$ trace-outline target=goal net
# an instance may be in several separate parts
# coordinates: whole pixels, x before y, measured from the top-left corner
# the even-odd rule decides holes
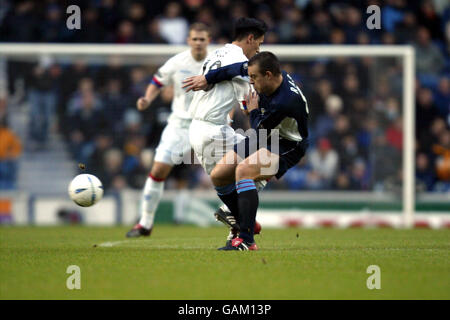
[[[310,115],[310,147],[304,159],[281,179],[272,181],[260,195],[261,207],[257,217],[260,222],[269,226],[335,226],[386,225],[396,227],[411,227],[424,221],[435,228],[447,224],[445,197],[424,192],[415,184],[414,50],[407,46],[284,46],[264,45],[262,50],[276,53],[283,67],[296,81],[308,100]],[[88,172],[98,176],[106,184],[107,194],[116,195],[111,205],[114,216],[107,221],[114,223],[133,223],[137,217],[141,189],[150,169],[154,152],[170,112],[171,88],[165,88],[159,97],[145,113],[136,112],[136,100],[143,95],[152,75],[168,58],[188,48],[184,46],[152,45],[121,45],[1,44],[0,51],[3,96],[7,96],[9,125],[20,137],[24,146],[12,192],[18,191],[35,200],[18,206],[27,212],[20,222],[53,221],[51,217],[37,218],[41,211],[50,210],[61,212],[61,207],[50,205],[52,197],[64,197],[69,179],[79,172],[78,163],[86,163]],[[171,212],[164,215],[180,221],[208,224],[218,200],[209,180],[199,165],[181,165],[176,167],[166,184],[166,191],[159,210]],[[237,110],[233,124],[236,128],[249,126],[246,118]],[[39,202],[42,195],[47,198],[47,206]]]

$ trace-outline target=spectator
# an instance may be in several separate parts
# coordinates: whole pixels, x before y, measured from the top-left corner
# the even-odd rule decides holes
[[[143,4],[142,4],[138,2],[132,2],[127,11],[127,19],[133,24],[135,32],[136,37],[135,38],[136,41],[141,40],[143,37],[145,32],[146,24],[147,19],[145,10]]]
[[[434,98],[435,103],[442,117],[445,117],[449,116],[450,112],[450,77],[446,76],[444,76],[440,78],[439,82]],[[450,119],[448,119],[449,123],[450,126]]]
[[[417,26],[417,21],[416,17],[414,13],[410,11],[411,12],[406,12],[404,16],[402,21],[396,25],[394,35],[395,33],[395,39],[399,42],[397,43],[407,44],[411,43],[414,41],[414,37],[417,32],[418,27]]]
[[[328,136],[332,146],[335,150],[337,150],[341,144],[344,138],[345,137],[349,135],[353,135],[353,132],[350,126],[350,121],[348,116],[343,114],[341,114],[336,117],[334,124],[333,130],[330,132]]]
[[[419,191],[432,191],[435,181],[435,177],[434,170],[430,166],[430,162],[428,156],[424,153],[418,153],[416,157],[416,184]]]
[[[352,188],[349,176],[346,172],[341,171],[341,172],[338,173],[335,180],[334,180],[332,185],[332,189],[340,191],[347,191],[352,189]]]
[[[372,166],[371,170],[373,178],[373,182],[375,190],[386,191],[392,181],[394,181],[397,174],[397,168],[400,168],[401,154],[393,147],[387,143],[386,137],[384,132],[378,132],[374,138],[374,142],[372,146]]]
[[[109,121],[113,126],[112,130],[119,136],[123,131],[123,119],[126,108],[129,106],[127,98],[123,95],[122,90],[121,83],[118,79],[112,78],[107,83],[106,90],[101,99],[103,104],[107,106],[108,112],[107,110]]]
[[[428,85],[435,85],[437,82],[437,78],[444,66],[445,61],[442,53],[438,47],[431,42],[430,33],[425,27],[420,27],[417,32],[416,37],[416,41],[414,44],[416,52],[416,69],[419,75],[419,78],[423,84]]]
[[[114,39],[114,42],[119,44],[136,43],[137,41],[135,26],[130,21],[126,20],[123,20],[119,25],[117,33]]]
[[[350,188],[353,190],[369,190],[370,185],[369,184],[369,177],[365,161],[362,159],[355,159],[352,166],[351,170],[350,181]]]
[[[63,34],[66,28],[64,21],[62,20],[62,16],[61,7],[56,4],[49,4],[46,9],[46,17],[40,26],[41,28],[42,42],[61,42],[63,38]]]
[[[86,163],[94,147],[94,139],[97,133],[107,131],[110,127],[106,116],[101,108],[95,108],[95,98],[93,92],[84,92],[81,98],[81,108],[71,116],[68,122],[71,126],[69,131],[70,139],[70,145],[73,156],[77,159],[78,162]]]
[[[40,40],[40,35],[38,31],[38,28],[40,21],[39,17],[36,15],[34,10],[35,5],[34,1],[27,0],[29,1],[22,1],[14,5],[14,9],[11,13],[7,15],[3,23],[3,33],[8,41],[15,42],[35,42]]]
[[[439,115],[437,108],[433,102],[433,98],[432,91],[427,88],[420,88],[417,93],[416,110],[416,135],[421,142],[429,141],[429,129],[431,125]],[[427,144],[420,143],[425,147]],[[427,145],[431,147],[431,144]]]
[[[19,138],[10,130],[6,122],[6,117],[1,117],[0,120],[0,190],[9,189],[14,189],[16,186],[17,164],[17,158],[21,155],[22,149],[21,142]]]
[[[339,96],[335,95],[329,95],[325,102],[326,109],[326,113],[319,116],[316,122],[315,130],[315,134],[319,137],[323,137],[328,136],[333,129],[335,122],[342,110],[342,100]]]
[[[387,5],[383,7],[382,12],[382,19],[381,17],[382,24],[382,28],[389,32],[393,32],[397,24],[403,20],[404,14],[403,9],[406,4],[404,0],[387,0]]]
[[[125,175],[136,170],[139,166],[141,152],[144,150],[146,142],[146,137],[141,134],[135,134],[133,135],[129,135],[126,139],[123,147],[124,153],[124,157],[123,170]]]
[[[440,134],[438,143],[434,144],[432,150],[436,157],[435,163],[435,167],[436,173],[438,177],[441,181],[450,182],[450,130],[445,130]]]
[[[89,160],[87,163],[87,167],[93,172],[98,172],[102,170],[103,166],[103,161],[105,153],[113,146],[113,139],[108,133],[104,132],[99,132],[94,139],[94,147],[91,154],[88,156]]]
[[[320,44],[327,43],[329,38],[330,32],[332,26],[331,22],[330,17],[325,11],[317,11],[313,16],[311,27],[311,38],[312,42],[316,44]]]
[[[283,177],[283,181],[288,189],[293,190],[300,190],[308,188],[308,177],[310,170],[311,172],[311,167],[307,163],[304,157],[298,164],[290,169],[286,173]]]
[[[395,148],[400,152],[402,151],[403,145],[403,119],[399,117],[392,121],[390,126],[387,128],[386,133],[386,138],[389,144],[393,146]]]
[[[173,44],[184,44],[186,40],[188,32],[188,23],[186,19],[181,15],[181,5],[177,2],[169,2],[166,7],[164,16],[159,19],[159,26],[161,35],[168,43]]]
[[[124,90],[128,90],[129,84],[129,73],[128,68],[123,65],[123,57],[116,55],[112,55],[107,58],[107,64],[101,67],[98,71],[95,78],[95,84],[99,91],[104,91],[108,82],[112,79],[116,79],[121,82],[121,86]]]
[[[108,33],[103,24],[98,22],[100,21],[99,11],[94,7],[89,7],[81,11],[82,16],[81,25],[81,30],[69,30],[64,26],[67,34],[66,37],[72,42],[101,43],[110,40]]]
[[[442,38],[441,20],[439,15],[436,13],[433,2],[432,0],[423,0],[420,5],[420,8],[418,14],[418,23],[426,28],[429,32],[432,39],[437,39]]]
[[[346,22],[343,28],[344,33],[345,31],[346,39],[347,43],[355,44],[357,42],[357,38],[360,31],[364,30],[362,22],[361,11],[354,7],[350,6],[345,10]]]
[[[339,161],[337,152],[333,149],[331,144],[329,140],[325,138],[319,139],[317,148],[310,151],[309,156],[309,162],[313,170],[319,175],[322,185],[326,188],[330,187],[335,178],[338,168],[338,163]]]
[[[67,104],[66,112],[66,116],[69,117],[73,116],[74,114],[78,112],[82,109],[83,97],[86,95],[92,95],[94,100],[93,104],[94,110],[98,110],[102,108],[101,100],[97,95],[94,89],[94,81],[90,78],[87,77],[80,80],[78,84],[78,88],[72,95],[70,99]]]
[[[142,41],[145,43],[155,43],[164,44],[169,42],[161,36],[160,31],[160,21],[156,18],[148,22]]]
[[[57,98],[57,92],[59,79],[61,74],[61,70],[59,66],[52,63],[48,57],[42,57],[41,62],[33,68],[30,79],[29,85],[30,87],[28,99],[30,106],[30,123],[29,128],[30,150],[34,151],[44,149],[47,144],[48,134],[51,127],[54,123],[54,117]]]
[[[119,191],[125,188],[127,185],[126,179],[124,175],[122,167],[123,163],[123,156],[122,152],[118,149],[110,149],[105,153],[104,158],[102,169],[97,174],[98,178],[102,181],[105,191]]]
[[[340,166],[341,171],[345,171],[348,172],[356,159],[360,157],[359,148],[355,136],[351,135],[347,135],[343,137],[342,143],[339,146],[337,151],[339,156],[339,160]]]
[[[149,149],[145,149],[140,152],[138,165],[133,168],[126,176],[128,185],[135,189],[142,189],[145,183],[149,171],[150,172],[153,161],[154,154],[153,150]]]

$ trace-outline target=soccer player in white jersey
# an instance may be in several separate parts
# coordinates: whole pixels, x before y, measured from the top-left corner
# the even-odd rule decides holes
[[[228,151],[232,150],[235,144],[243,140],[244,136],[236,133],[228,123],[227,118],[228,113],[238,104],[244,109],[246,97],[250,89],[250,83],[248,77],[236,76],[230,81],[224,81],[208,87],[205,91],[196,91],[192,100],[189,110],[193,119],[189,130],[189,140],[194,151],[202,166],[209,175],[216,165]],[[247,61],[259,51],[260,44],[264,41],[264,35],[267,29],[266,24],[262,21],[250,18],[241,18],[236,21],[233,40],[231,44],[227,44],[208,55],[203,65],[202,74],[206,74],[211,70],[224,66]],[[219,198],[227,205],[234,217],[238,216],[238,208],[233,205],[236,201],[229,201],[230,193],[226,190],[216,188]],[[229,242],[237,234],[233,230],[228,239]],[[265,185],[265,181],[262,181],[259,189]]]
[[[181,87],[183,79],[200,73],[207,53],[207,47],[210,42],[210,36],[208,28],[203,23],[195,23],[190,26],[187,42],[191,49],[180,53],[171,58],[157,71],[147,89],[144,97],[139,98],[137,102],[137,109],[142,111],[148,108],[164,86],[173,85],[174,89],[174,97],[172,103],[172,112],[168,120],[168,124],[163,131],[155,155],[151,171],[146,181],[142,195],[139,222],[125,235],[129,237],[149,236],[152,230],[155,214],[164,189],[164,182],[170,173],[174,165],[181,163],[184,156],[190,152],[191,148],[188,137],[188,132],[191,119],[188,109],[193,96],[193,92],[187,92]]]

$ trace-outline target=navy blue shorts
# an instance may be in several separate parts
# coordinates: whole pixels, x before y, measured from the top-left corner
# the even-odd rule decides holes
[[[270,139],[270,137],[268,142],[263,145],[260,144],[256,145],[256,141],[253,145],[250,145],[250,140],[247,136],[246,138],[234,146],[234,150],[240,157],[244,159],[263,147],[267,149],[271,152],[278,155],[280,159],[278,171],[275,175],[276,178],[279,179],[285,174],[287,170],[299,163],[302,158],[305,154],[309,144],[307,139],[298,142],[289,140],[282,138],[279,139],[279,146],[278,150],[272,150]]]

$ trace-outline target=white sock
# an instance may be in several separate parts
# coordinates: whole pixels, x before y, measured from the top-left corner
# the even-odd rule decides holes
[[[149,229],[153,226],[155,213],[163,193],[164,187],[164,181],[156,181],[150,177],[148,177],[145,184],[141,200],[140,214],[141,216],[139,223],[142,226],[147,229]]]

